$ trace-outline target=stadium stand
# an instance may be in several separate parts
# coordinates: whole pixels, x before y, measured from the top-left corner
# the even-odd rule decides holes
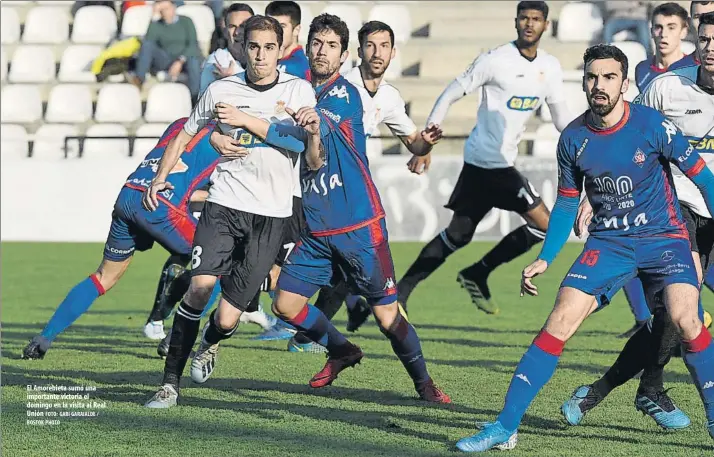
[[[105,6],[90,6],[81,7],[77,12],[74,18],[71,39],[73,43],[82,44],[106,44],[117,34],[117,21],[116,12],[110,8]]]
[[[78,136],[79,132],[75,125],[65,124],[45,124],[40,126],[35,134],[35,139],[32,151],[32,157],[38,159],[58,160],[64,158],[77,158],[79,150],[79,141],[76,139],[67,141],[67,150],[65,154],[65,140],[67,137]]]
[[[97,103],[95,115],[95,121],[100,122],[133,123],[141,117],[142,113],[140,93],[137,87],[131,84],[125,83],[119,84],[109,84],[103,85],[99,91],[97,98]]]
[[[11,68],[9,74],[9,81],[12,83],[47,83],[54,80],[56,71],[53,52],[48,46],[28,45],[23,45],[16,48],[11,61]]]
[[[84,142],[84,146],[82,155],[82,159],[100,160],[108,155],[112,155],[116,157],[129,157],[130,147],[128,137],[128,132],[125,126],[121,124],[96,124],[89,127],[86,132],[87,137]],[[117,139],[109,139],[105,137],[117,137]],[[92,137],[101,137],[99,138],[90,138]]]
[[[69,123],[80,124],[85,123],[91,120],[93,112],[92,105],[92,95],[88,86],[76,84],[62,84],[53,87],[49,95],[47,110],[45,114],[45,121],[52,123]]]
[[[70,45],[63,51],[60,62],[59,71],[57,76],[58,82],[69,83],[86,83],[90,84],[96,82],[96,77],[90,70],[91,65],[95,58],[99,55],[102,50],[101,46],[95,45]]]

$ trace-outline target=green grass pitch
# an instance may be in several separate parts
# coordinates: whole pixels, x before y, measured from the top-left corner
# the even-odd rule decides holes
[[[2,455],[15,457],[58,456],[161,456],[165,455],[218,456],[456,456],[455,441],[474,432],[474,422],[493,420],[501,406],[513,369],[549,313],[558,284],[582,246],[569,244],[545,276],[539,279],[540,297],[519,298],[520,270],[535,255],[534,251],[495,271],[489,283],[501,307],[501,315],[489,316],[478,311],[454,280],[459,269],[477,259],[492,245],[476,242],[452,256],[445,265],[417,289],[409,302],[410,318],[418,330],[433,379],[453,398],[453,405],[432,406],[417,400],[412,384],[384,338],[372,321],[351,338],[367,353],[362,365],[343,373],[331,387],[313,392],[306,382],[325,363],[322,355],[286,353],[286,341],[263,343],[249,341],[260,329],[244,324],[233,338],[223,344],[214,376],[202,386],[194,385],[186,373],[178,407],[168,410],[148,410],[142,406],[159,384],[164,363],[156,356],[154,343],[144,338],[142,330],[166,253],[159,249],[138,256],[118,287],[97,301],[86,315],[57,340],[43,361],[20,361],[21,348],[40,330],[71,286],[95,269],[101,254],[100,244],[2,244]],[[619,388],[578,427],[566,427],[558,408],[578,385],[593,381],[611,364],[625,341],[615,338],[634,321],[621,294],[610,307],[590,318],[566,347],[555,375],[532,404],[520,429],[518,446],[509,456],[713,456],[700,399],[680,358],[672,361],[665,377],[671,396],[693,420],[690,429],[667,434],[633,408],[636,381]],[[27,426],[27,385],[95,385],[90,399],[106,403],[95,418],[61,418],[59,425]],[[419,252],[419,243],[394,243],[392,252],[400,275]],[[344,330],[345,315],[342,310],[334,321]],[[712,295],[705,292],[705,305]]]

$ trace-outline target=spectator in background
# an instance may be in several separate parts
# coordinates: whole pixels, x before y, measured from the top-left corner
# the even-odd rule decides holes
[[[301,29],[301,10],[299,5],[293,1],[273,1],[266,6],[265,15],[274,18],[281,24],[283,31],[283,40],[282,55],[278,65],[278,70],[298,77],[310,81],[310,72],[308,59],[302,47],[298,43],[298,39]]]
[[[217,49],[206,58],[201,73],[199,94],[202,94],[213,81],[237,74],[243,70],[246,62],[246,58],[243,45],[243,23],[255,14],[249,5],[241,3],[234,3],[223,10],[222,18],[225,25],[221,31],[226,41],[225,47]]]
[[[649,19],[649,2],[645,1],[604,1],[604,13],[605,23],[603,33],[603,41],[606,43],[612,43],[615,34],[622,31],[629,30],[634,30],[637,36],[637,40],[642,44],[647,52],[648,57],[652,56],[650,41]]]
[[[188,86],[194,104],[198,97],[200,80],[200,64],[202,56],[197,39],[195,27],[191,19],[177,14],[175,2],[167,0],[159,0],[154,3],[155,12],[160,16],[160,20],[152,21],[142,42],[136,64],[135,73],[128,76],[128,80],[139,87],[144,83],[148,71],[167,71],[170,78],[175,81],[183,71],[188,75]]]
[[[114,10],[115,6],[113,1],[75,1],[72,6],[71,11],[71,15],[74,17],[79,9],[86,6],[106,6]]]

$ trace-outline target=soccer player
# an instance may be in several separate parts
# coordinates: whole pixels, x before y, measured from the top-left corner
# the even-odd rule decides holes
[[[508,262],[526,252],[534,245],[542,241],[549,219],[549,212],[533,186],[514,166],[520,139],[526,123],[545,100],[550,108],[556,128],[561,131],[571,119],[564,97],[561,66],[557,59],[538,47],[540,39],[549,26],[547,4],[541,1],[521,1],[517,7],[516,28],[518,35],[516,40],[481,55],[445,89],[437,101],[427,121],[429,127],[441,125],[451,104],[476,90],[480,90],[482,99],[478,113],[478,120],[465,145],[465,162],[454,191],[446,207],[454,211],[450,225],[426,245],[399,283],[399,302],[406,308],[407,300],[416,286],[444,263],[447,257],[470,242],[480,221],[494,207],[519,213],[527,222],[513,231],[479,261],[458,273],[457,280],[468,291],[474,304],[487,313],[496,314],[500,308],[492,301],[487,282],[489,274],[502,264]]]
[[[635,400],[635,408],[649,415],[664,429],[678,429],[687,427],[690,423],[689,419],[668,396],[663,385],[663,370],[676,343],[676,329],[659,302],[654,302],[654,317],[651,327],[642,329],[632,336],[611,368],[593,384],[579,386],[568,401],[563,404],[561,411],[570,425],[578,425],[588,411],[596,406],[614,389],[623,384],[644,369]],[[697,48],[702,64],[679,69],[656,77],[635,102],[658,110],[684,133],[690,142],[707,162],[710,170],[714,159],[714,12],[703,15],[698,32]],[[702,279],[702,270],[711,269],[714,252],[714,223],[698,189],[684,176],[673,170],[674,185],[681,205],[681,211],[687,225],[692,252],[700,283]]]
[[[236,329],[241,315],[263,284],[282,245],[284,227],[293,214],[293,191],[299,179],[296,154],[269,146],[258,137],[242,129],[235,128],[224,122],[225,112],[235,106],[278,123],[294,123],[286,110],[315,105],[315,95],[310,84],[300,78],[277,72],[277,66],[282,38],[282,28],[276,20],[263,16],[252,16],[244,25],[244,47],[248,57],[246,72],[216,81],[210,85],[193,110],[182,130],[168,145],[155,177],[143,200],[146,207],[154,211],[160,206],[156,194],[172,186],[167,181],[169,171],[178,160],[185,147],[201,128],[217,117],[217,129],[234,137],[251,153],[243,159],[221,161],[212,174],[208,197],[197,226],[192,253],[191,285],[179,306],[174,319],[162,385],[145,406],[152,408],[167,408],[176,405],[180,378],[198,334],[200,315],[215,284],[220,276],[222,296],[217,308],[211,314],[192,363],[191,376],[194,381],[204,383],[213,370],[219,342],[231,336]],[[306,154],[316,155],[320,152],[309,143]]]
[[[433,125],[429,129],[419,130],[406,112],[405,103],[398,89],[384,80],[384,75],[396,53],[394,33],[390,26],[380,21],[371,21],[364,24],[358,33],[360,65],[353,68],[343,75],[345,79],[358,88],[364,105],[373,107],[366,110],[368,119],[364,120],[367,136],[379,135],[378,125],[385,124],[393,134],[398,137],[413,155],[407,166],[414,172],[420,174],[427,169],[431,159],[430,153],[434,145],[440,140],[442,131]],[[328,289],[321,289],[321,296],[315,304],[330,320],[337,312],[344,300],[347,304],[348,318],[347,331],[355,331],[364,323],[371,313],[371,309],[364,298],[357,295],[349,295],[349,287],[342,282]],[[299,333],[289,342],[289,349],[311,341],[305,336]]]
[[[135,252],[149,250],[156,241],[174,256],[189,256],[196,226],[196,220],[189,209],[190,202],[205,200],[205,191],[196,190],[206,185],[209,177],[219,160],[219,154],[208,144],[212,125],[204,126],[186,147],[187,153],[169,169],[173,185],[158,195],[162,203],[158,211],[150,212],[141,207],[142,192],[148,187],[169,141],[176,137],[186,122],[185,118],[174,122],[163,134],[155,148],[150,151],[134,172],[128,177],[117,198],[112,214],[112,220],[101,263],[95,272],[74,287],[60,304],[40,335],[33,338],[23,351],[22,357],[26,359],[42,359],[57,336],[65,330],[90,308],[93,302],[108,291],[117,283],[128,268]]]
[[[293,1],[273,1],[266,6],[265,15],[274,18],[280,23],[283,28],[284,36],[284,41],[282,49],[282,55],[278,67],[279,71],[294,75],[310,81],[310,73],[308,60],[303,48],[299,45],[298,40],[301,29],[301,10],[299,5]]]
[[[688,34],[688,12],[677,3],[671,2],[658,5],[652,12],[652,19],[651,36],[655,43],[655,55],[651,58],[638,63],[635,69],[635,81],[639,91],[643,92],[648,83],[658,74],[695,64],[695,53],[686,56],[681,49],[681,44]]]
[[[561,284],[554,308],[544,326],[522,358],[514,373],[503,407],[496,421],[486,424],[478,434],[460,440],[456,447],[465,452],[480,452],[499,446],[514,447],[518,427],[530,403],[553,374],[565,344],[589,314],[608,304],[614,293],[635,275],[641,278],[647,292],[662,299],[686,349],[684,359],[701,396],[709,423],[710,433],[714,439],[714,389],[708,388],[714,381],[714,348],[710,334],[697,316],[698,278],[689,245],[685,222],[681,214],[668,161],[673,163],[701,189],[710,212],[714,206],[714,176],[697,152],[672,122],[653,109],[624,102],[623,95],[628,90],[627,57],[616,46],[596,45],[585,51],[583,85],[590,109],[570,123],[562,133],[558,143],[559,184],[558,194],[544,244],[537,260],[525,268],[522,275],[521,294],[538,295],[538,290],[531,280],[545,272],[567,240],[576,215],[583,186],[595,214],[587,243]]]

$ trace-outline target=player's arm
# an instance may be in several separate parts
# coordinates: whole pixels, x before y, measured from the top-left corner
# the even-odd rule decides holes
[[[551,113],[552,121],[558,131],[561,133],[574,118],[567,105],[565,95],[562,69],[559,64],[554,69],[549,85],[550,90],[545,100]]]
[[[664,120],[662,124],[661,133],[655,136],[660,143],[661,149],[666,157],[676,165],[697,187],[700,191],[711,214],[714,214],[714,175],[706,164],[704,160],[681,132],[670,120]]]

